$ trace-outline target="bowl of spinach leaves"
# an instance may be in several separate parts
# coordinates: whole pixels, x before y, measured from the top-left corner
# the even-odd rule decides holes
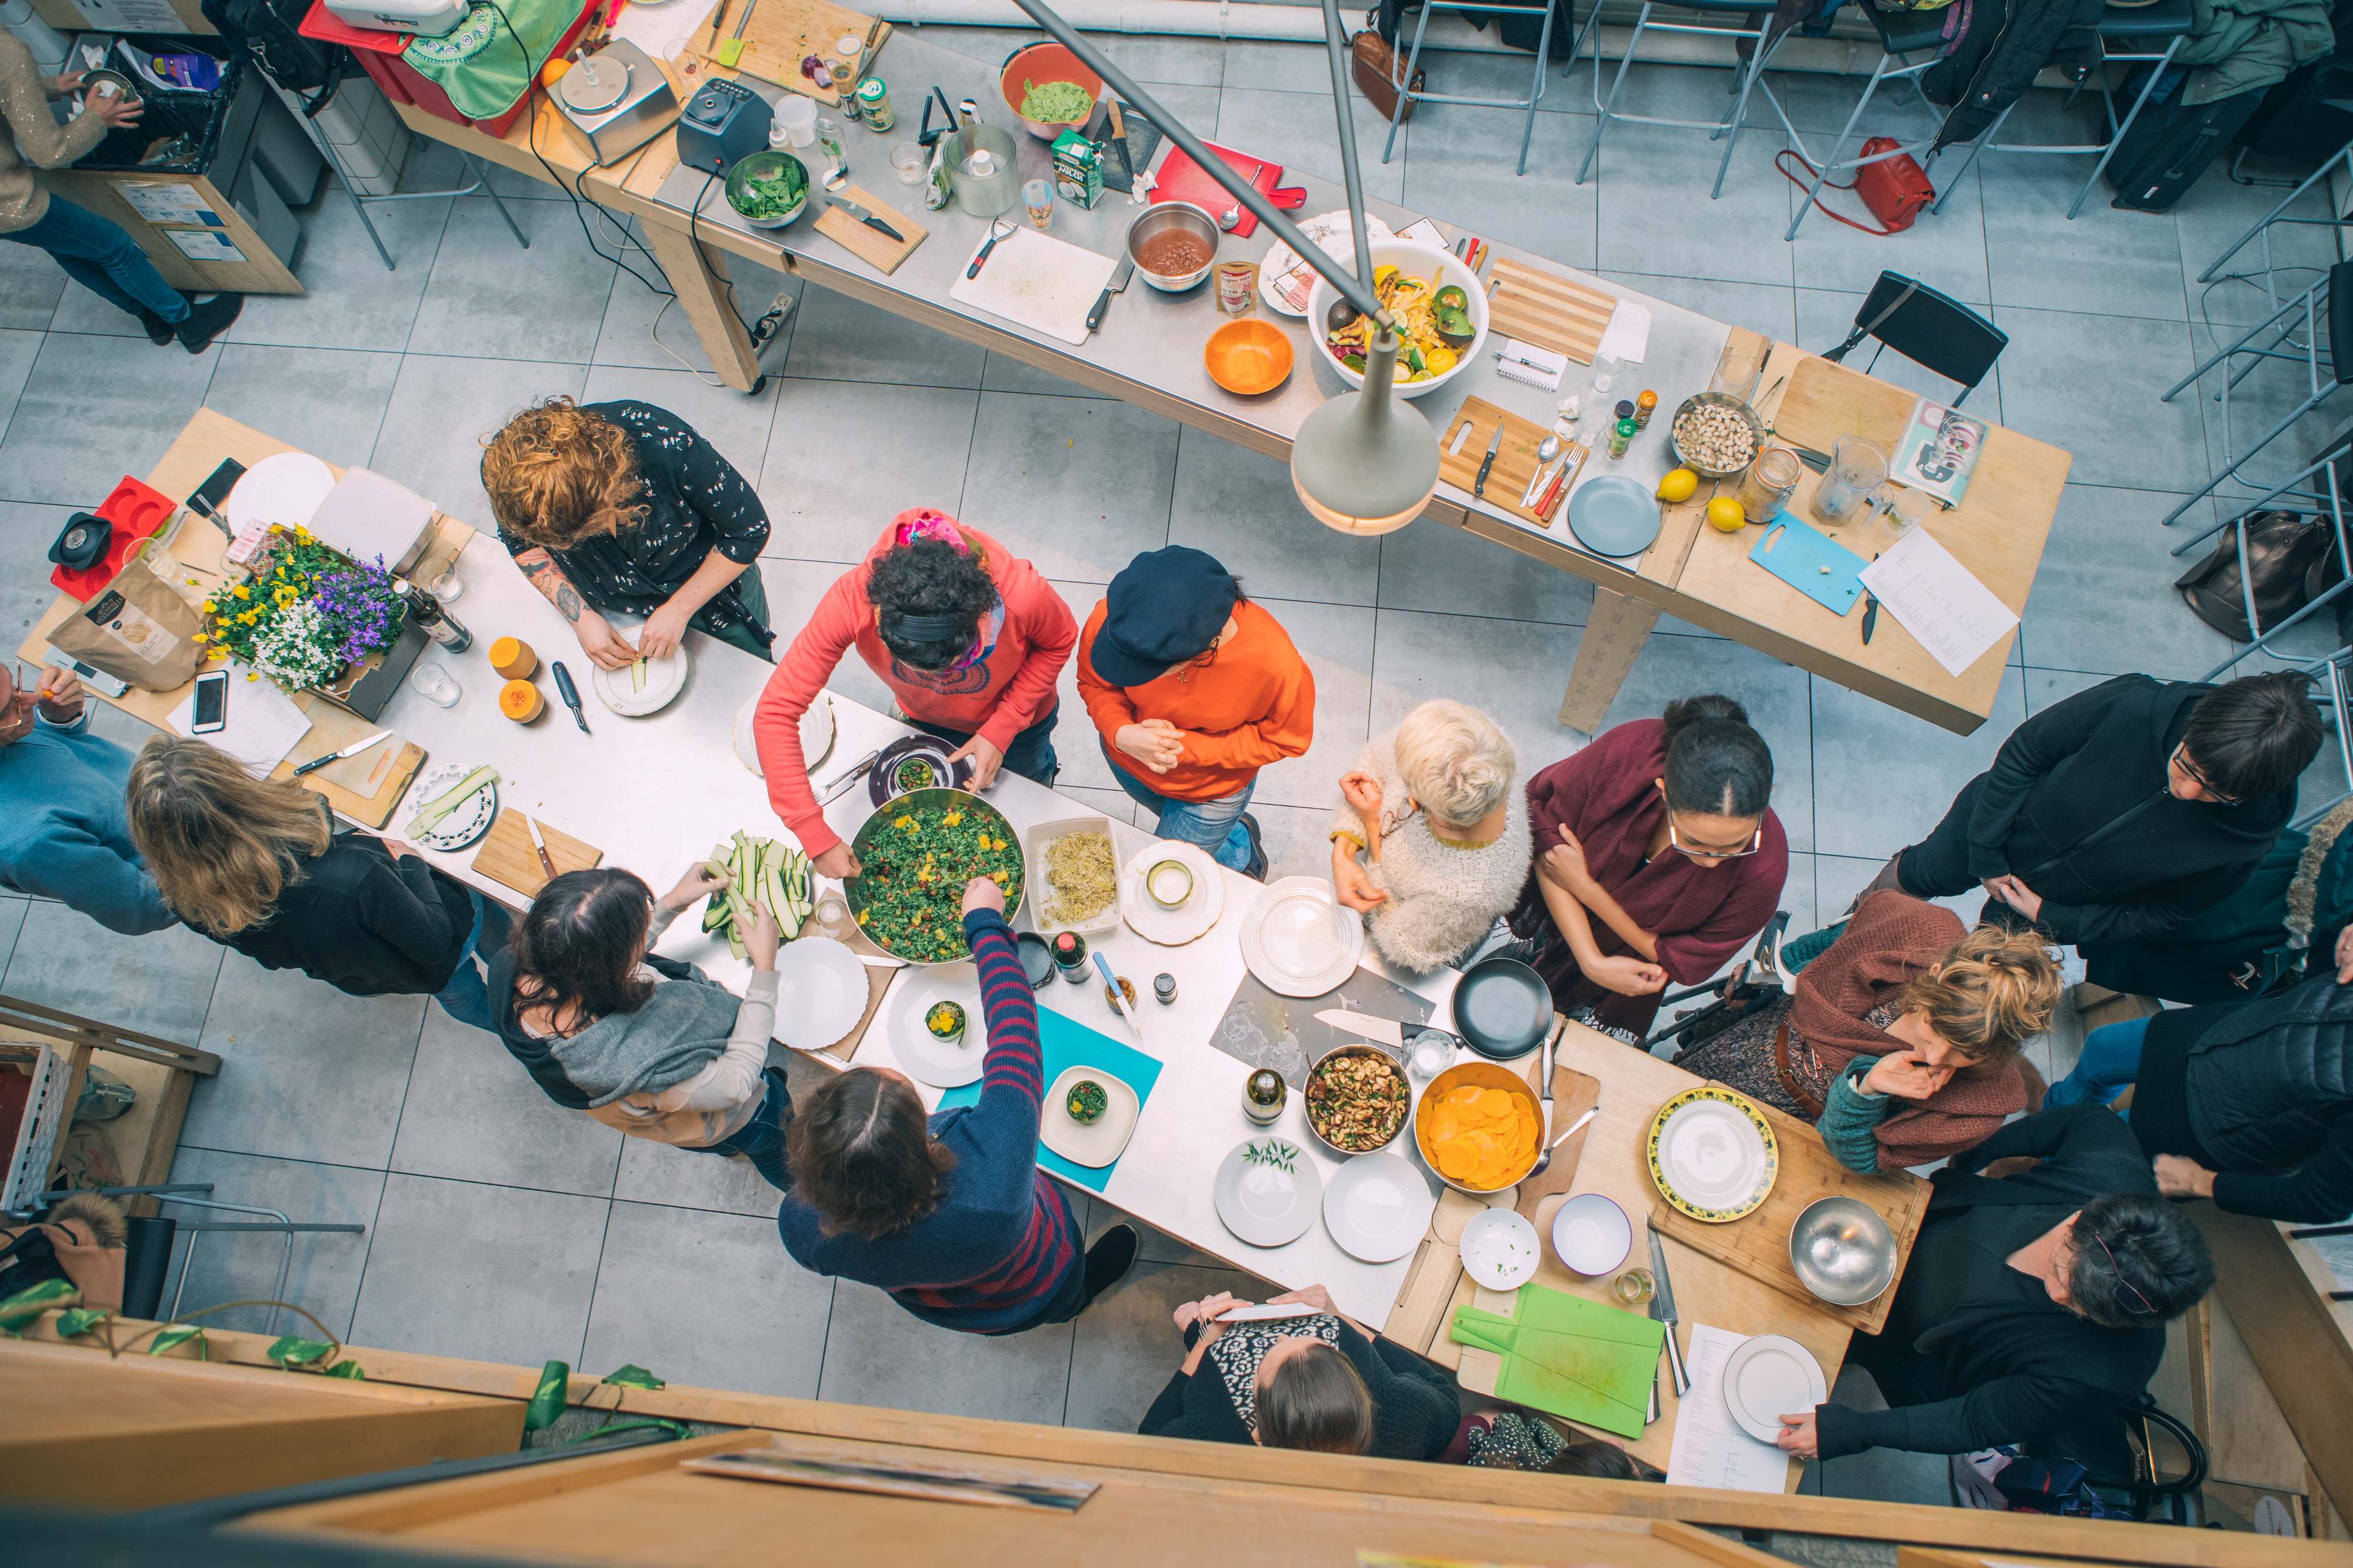
[[[782,227],[798,216],[807,205],[809,184],[807,167],[792,153],[773,149],[750,153],[736,162],[726,177],[725,193],[731,206],[749,226],[765,228]]]

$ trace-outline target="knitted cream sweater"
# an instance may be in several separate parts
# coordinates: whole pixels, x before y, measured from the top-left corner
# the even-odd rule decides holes
[[[1495,840],[1475,847],[1441,840],[1431,831],[1426,812],[1410,809],[1410,794],[1396,769],[1392,733],[1377,739],[1361,752],[1354,767],[1379,780],[1383,796],[1381,858],[1368,868],[1371,882],[1390,896],[1366,917],[1373,944],[1387,961],[1413,973],[1430,973],[1457,959],[1489,931],[1495,918],[1514,907],[1525,885],[1533,849],[1523,790],[1509,791],[1505,826]],[[1331,832],[1363,845],[1365,825],[1344,797],[1334,814]]]
[[[0,233],[16,232],[38,222],[47,213],[49,196],[33,179],[30,167],[62,167],[89,153],[105,135],[105,124],[93,114],[84,114],[67,126],[58,126],[49,106],[52,96],[48,80],[39,74],[29,48],[12,34],[0,29]]]

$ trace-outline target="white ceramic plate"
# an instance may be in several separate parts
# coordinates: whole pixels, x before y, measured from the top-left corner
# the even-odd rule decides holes
[[[1311,1229],[1319,1211],[1324,1185],[1318,1166],[1303,1147],[1288,1139],[1271,1135],[1244,1141],[1229,1152],[1214,1173],[1213,1200],[1219,1219],[1233,1235],[1250,1246],[1271,1248],[1287,1245]]]
[[[1512,1290],[1532,1279],[1542,1260],[1542,1243],[1532,1222],[1508,1208],[1487,1207],[1464,1225],[1458,1246],[1461,1267],[1478,1284],[1495,1290]]]
[[[835,1045],[855,1028],[870,1000],[866,967],[847,945],[820,934],[797,938],[780,948],[777,957],[779,1006],[776,1025],[776,1037],[787,1046],[803,1050],[819,1049]]]
[[[1078,1164],[1091,1168],[1108,1166],[1119,1157],[1132,1135],[1140,1114],[1140,1101],[1131,1085],[1101,1068],[1078,1065],[1063,1071],[1049,1089],[1042,1109],[1039,1141],[1050,1151]],[[1070,1115],[1065,1100],[1073,1085],[1087,1079],[1103,1086],[1108,1101],[1103,1115],[1094,1123],[1082,1124]]]
[[[415,841],[425,847],[446,853],[464,848],[486,835],[498,815],[496,781],[486,783],[474,795],[441,818],[433,830],[417,836]],[[414,802],[405,815],[396,812],[391,822],[403,823],[415,815],[418,805],[436,798],[446,789],[459,783],[472,768],[467,764],[449,764],[425,772],[413,787],[409,799]]]
[[[1555,1253],[1569,1270],[1589,1278],[1611,1272],[1624,1263],[1630,1250],[1631,1225],[1623,1208],[1603,1194],[1590,1193],[1573,1195],[1556,1211],[1550,1230]]]
[[[645,688],[641,690],[631,689],[631,666],[610,671],[592,665],[593,684],[605,707],[618,716],[634,718],[650,715],[669,704],[684,689],[689,662],[683,644],[670,656],[647,661]],[[617,635],[633,647],[637,646],[639,627],[617,627]]]
[[[1322,1208],[1326,1227],[1343,1249],[1362,1261],[1377,1264],[1394,1261],[1409,1254],[1425,1237],[1437,1201],[1428,1181],[1410,1162],[1397,1154],[1375,1153],[1351,1158],[1325,1187]]]
[[[1349,212],[1344,208],[1301,221],[1301,231],[1342,265],[1351,265],[1354,253],[1353,226]],[[1276,285],[1282,274],[1299,264],[1299,253],[1278,238],[1267,252],[1261,268],[1259,293],[1271,311],[1293,319],[1304,316],[1303,309],[1293,309],[1278,293]],[[1379,216],[1368,215],[1366,219],[1368,241],[1390,238],[1394,233]],[[1305,274],[1311,284],[1315,274],[1310,271]]]
[[[1767,1151],[1756,1127],[1738,1109],[1719,1100],[1696,1099],[1674,1110],[1659,1133],[1659,1167],[1678,1194],[1698,1207],[1713,1210],[1730,1209],[1752,1195],[1772,1169]]]
[[[976,971],[969,961],[909,968],[901,973],[885,1005],[887,1036],[899,1066],[911,1077],[937,1088],[953,1089],[976,1081],[981,1077],[986,1051],[986,1030]],[[965,1008],[967,1026],[959,1042],[944,1042],[932,1036],[923,1020],[927,1009],[939,1000],[954,1000]]]
[[[1155,840],[1130,859],[1120,873],[1120,908],[1126,923],[1146,941],[1173,947],[1193,942],[1212,929],[1224,911],[1225,888],[1222,871],[1211,858],[1198,847],[1176,841]],[[1153,900],[1144,888],[1144,874],[1153,867],[1167,859],[1184,863],[1194,875],[1191,893],[1177,909],[1167,909]]]
[[[254,464],[237,479],[222,506],[233,531],[251,524],[281,524],[290,528],[308,523],[336,482],[332,470],[321,459],[301,451],[280,452]]]
[[[1245,914],[1237,932],[1243,958],[1251,973],[1277,993],[1298,997],[1318,996],[1334,990],[1353,973],[1363,952],[1365,935],[1360,917],[1336,904],[1331,884],[1318,878],[1289,877],[1271,884]]]
[[[799,727],[805,770],[813,772],[830,752],[837,731],[830,695],[821,691],[804,714]],[[739,761],[756,776],[764,776],[757,752],[753,722],[760,699],[757,693],[740,708],[733,727],[733,745]]]
[[[1749,1337],[1728,1355],[1720,1378],[1726,1408],[1745,1432],[1760,1441],[1773,1444],[1781,1430],[1780,1415],[1811,1411],[1827,1397],[1827,1384],[1820,1363],[1802,1345],[1782,1335],[1766,1334]]]

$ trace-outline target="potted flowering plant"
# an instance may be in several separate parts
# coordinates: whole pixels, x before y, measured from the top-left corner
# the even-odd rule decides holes
[[[354,562],[299,526],[274,525],[246,581],[224,584],[203,602],[207,623],[197,640],[248,667],[248,680],[266,677],[290,694],[309,689],[373,719],[424,639],[405,623],[405,606],[380,559],[372,564]]]

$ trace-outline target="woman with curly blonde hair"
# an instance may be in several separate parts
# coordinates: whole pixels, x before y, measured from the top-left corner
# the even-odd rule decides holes
[[[670,411],[629,399],[582,405],[558,395],[524,409],[488,440],[480,474],[502,542],[521,570],[573,625],[585,654],[601,668],[623,668],[640,652],[659,658],[676,649],[689,626],[765,658],[773,639],[756,559],[771,530],[754,488],[707,439]],[[645,618],[635,649],[606,620],[611,611]]]

